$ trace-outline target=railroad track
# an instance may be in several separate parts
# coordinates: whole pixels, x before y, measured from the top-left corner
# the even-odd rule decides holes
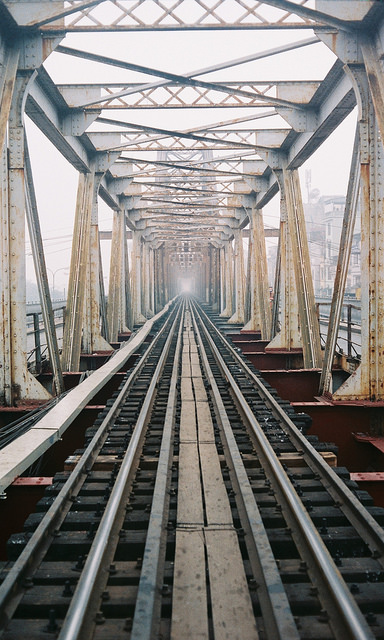
[[[351,482],[345,469],[331,468],[332,446],[306,437],[307,416],[297,415],[260,378],[257,372],[217,331],[205,312],[194,301],[181,300],[170,312],[161,330],[88,432],[84,450],[75,452],[26,523],[24,532],[12,536],[8,544],[10,561],[4,568],[0,596],[0,630],[5,640],[57,637],[61,640],[112,639],[265,639],[269,640],[312,639],[316,640],[384,638],[384,531],[384,510],[374,507],[368,495]]]

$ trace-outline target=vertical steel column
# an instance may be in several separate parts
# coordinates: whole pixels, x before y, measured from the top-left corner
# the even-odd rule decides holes
[[[219,256],[220,278],[220,315],[222,315],[224,311],[225,307],[225,252],[224,247],[221,247],[219,251]]]
[[[107,316],[109,331],[109,338],[110,342],[117,342],[119,332],[125,332],[128,330],[126,326],[126,288],[125,283],[126,277],[125,250],[124,246],[126,242],[125,225],[125,212],[116,210],[115,209],[113,219],[112,238],[110,268]]]
[[[10,288],[9,275],[10,271],[9,248],[9,227],[8,204],[8,168],[7,147],[4,143],[0,158],[0,301],[1,305],[0,320],[0,404],[4,404],[8,406],[12,405],[11,345],[10,324]]]
[[[221,314],[222,317],[231,317],[233,312],[233,269],[234,265],[233,254],[232,240],[227,240],[224,245],[224,277],[225,299],[225,307]]]
[[[31,78],[32,72],[26,71],[16,77],[9,116],[8,129],[9,144],[8,157],[8,207],[3,206],[2,235],[6,231],[6,237],[3,236],[2,247],[5,251],[6,272],[6,284],[4,292],[3,305],[4,317],[10,322],[6,329],[6,343],[9,349],[9,362],[11,373],[11,389],[4,392],[6,404],[15,404],[26,399],[43,400],[50,398],[50,394],[44,388],[28,371],[26,352],[27,348],[26,339],[26,287],[25,264],[25,193],[24,170],[24,108],[28,85]]]
[[[208,305],[210,301],[210,247],[208,247],[207,250],[206,257],[204,263],[204,300]]]
[[[301,347],[299,328],[299,316],[293,265],[293,260],[290,236],[288,226],[287,206],[286,201],[284,184],[281,171],[275,170],[275,173],[278,179],[280,188],[280,261],[279,280],[280,284],[279,288],[280,294],[280,330],[268,345],[267,349],[284,349],[289,350],[296,349]]]
[[[154,252],[154,291],[155,303],[154,307],[157,314],[160,309],[160,276],[159,253],[159,249],[155,247]]]
[[[304,368],[317,368],[321,366],[321,354],[319,324],[317,318],[311,270],[301,191],[298,171],[295,169],[291,170],[284,168],[283,174],[286,193],[289,231],[292,245],[294,268],[300,320],[300,328],[303,351]]]
[[[353,32],[321,33],[317,34],[344,63],[344,69],[351,79],[357,100],[360,141],[360,166],[361,246],[361,364],[348,380],[333,395],[334,400],[365,400],[373,402],[384,399],[384,301],[383,297],[384,279],[384,235],[382,231],[384,223],[383,203],[384,199],[384,186],[382,181],[384,158],[383,140],[384,136],[384,84],[382,58],[383,47],[374,28],[364,33]]]
[[[95,174],[93,168],[88,174],[80,174],[79,178],[71,258],[67,303],[67,310],[63,341],[62,367],[64,371],[79,371],[84,311],[84,304],[85,300],[87,268],[89,259],[91,215],[94,192],[94,182]]]
[[[124,228],[123,232],[124,244],[124,254],[125,288],[124,290],[125,294],[125,323],[129,331],[131,331],[133,325],[132,314],[132,298],[131,294],[130,273],[129,261],[128,250],[128,246],[126,238],[126,218],[124,212]]]
[[[169,271],[168,269],[169,265],[166,259],[165,247],[163,245],[162,250],[162,268],[163,278],[164,296],[164,300],[163,304],[165,305],[169,300],[170,299],[169,292]]]
[[[164,283],[163,262],[162,255],[163,251],[163,247],[161,246],[156,249],[156,281],[157,301],[157,305],[156,312],[159,312],[163,307],[165,303],[164,300]]]
[[[150,245],[149,250],[149,261],[150,283],[150,308],[153,316],[155,312],[155,266],[154,249]]]
[[[0,150],[2,150],[6,140],[7,127],[16,77],[20,52],[21,43],[15,38],[14,41],[6,44],[0,39],[0,47],[2,51],[2,55],[3,63],[1,67],[2,72],[0,76]]]
[[[132,259],[132,303],[134,324],[141,324],[145,322],[145,318],[142,312],[142,283],[141,279],[142,263],[142,250],[141,231],[132,231],[133,238]]]
[[[143,297],[143,308],[145,317],[149,318],[153,316],[153,310],[151,307],[151,280],[150,257],[150,247],[148,243],[144,242],[142,246],[142,256],[143,258],[142,263],[143,283],[142,281]]]
[[[48,281],[38,212],[33,180],[32,171],[26,137],[24,140],[25,149],[26,195],[26,212],[35,270],[38,287],[45,332],[48,348],[53,377],[53,385],[58,396],[65,391],[64,383],[63,379],[53,310]]]
[[[251,212],[250,239],[250,280],[248,284],[250,291],[250,321],[245,325],[244,329],[251,330],[260,330],[262,339],[265,340],[270,337],[271,327],[271,315],[269,299],[268,272],[265,238],[263,219],[262,212],[253,207]]]
[[[108,324],[107,317],[107,305],[106,301],[104,280],[102,264],[101,247],[99,237],[99,279],[100,301],[100,309],[101,329],[101,333],[104,338],[107,339],[109,334]]]
[[[247,330],[251,330],[250,327],[252,326],[251,319],[251,314],[252,296],[251,291],[253,290],[254,278],[254,274],[252,268],[252,262],[254,255],[254,245],[252,236],[251,223],[250,225],[249,231],[248,248],[247,258],[246,265],[246,274],[245,279],[246,283],[245,290],[245,297],[244,320],[245,324],[243,329]]]
[[[235,310],[228,322],[231,323],[244,323],[244,305],[245,293],[244,270],[244,263],[243,246],[242,233],[241,229],[238,228],[234,230],[234,249],[235,285],[234,289],[235,293]]]
[[[215,279],[216,275],[215,270],[215,248],[210,244],[208,251],[209,260],[208,265],[209,275],[208,279],[209,299],[209,303],[213,311],[215,306],[216,286]]]
[[[337,400],[350,400],[354,399],[375,401],[384,399],[384,299],[383,295],[384,285],[384,264],[383,260],[384,250],[384,213],[383,209],[384,193],[384,185],[381,177],[384,170],[384,151],[368,81],[365,70],[352,67],[350,71],[358,97],[360,134],[361,190],[360,198],[362,239],[361,248],[361,365],[333,396]]]
[[[85,353],[92,353],[96,351],[111,350],[111,345],[105,340],[101,334],[100,301],[100,262],[101,258],[99,234],[98,215],[98,193],[101,179],[105,172],[101,173],[96,173],[93,188],[93,198],[91,211],[90,228],[89,257],[88,266],[89,276],[88,280],[89,286],[89,296],[87,305],[89,310],[89,337],[88,344],[86,345],[83,331],[83,346]]]
[[[382,50],[380,50],[375,41],[376,35],[372,29],[372,34],[364,33],[359,36],[359,41],[366,71],[369,88],[377,120],[378,128],[380,132],[381,139],[384,140],[384,80],[382,60]]]
[[[340,240],[340,246],[333,293],[332,303],[330,313],[323,365],[319,389],[319,394],[327,393],[332,394],[332,366],[336,345],[341,315],[350,256],[357,209],[359,202],[360,172],[359,161],[359,132],[357,128],[355,139],[346,201],[341,235]]]
[[[279,235],[278,244],[277,248],[274,280],[273,297],[272,309],[271,330],[270,339],[272,340],[276,335],[280,329],[279,310],[280,302],[281,280],[281,244],[280,233]]]
[[[219,254],[219,250],[216,246],[212,246],[212,258],[213,264],[212,277],[213,291],[212,308],[215,313],[219,312]]]
[[[33,316],[34,338],[35,354],[35,371],[37,374],[41,373],[42,367],[41,339],[40,332],[40,321],[38,313],[34,313]]]

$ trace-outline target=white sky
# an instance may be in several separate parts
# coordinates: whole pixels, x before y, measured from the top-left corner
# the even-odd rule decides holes
[[[69,34],[61,44],[176,73],[186,73],[228,60],[235,59],[287,43],[312,37],[311,31],[269,31],[265,32],[243,31],[191,32],[76,34]],[[30,121],[26,123],[42,230],[45,243],[47,268],[55,272],[55,288],[67,287],[67,273],[69,269],[71,239],[77,190],[77,173]],[[205,80],[229,81],[244,80],[321,80],[333,64],[335,56],[321,43],[306,48],[203,76]],[[304,201],[306,200],[305,171],[311,170],[312,188],[318,188],[322,195],[346,194],[356,118],[353,112],[300,170]],[[158,78],[53,53],[45,63],[45,68],[57,83],[121,82],[150,82]],[[246,115],[251,110],[239,109],[150,110],[143,112],[132,110],[124,116],[122,111],[105,112],[106,117],[162,127],[186,129]],[[276,197],[264,210],[266,225],[279,226],[279,203]],[[112,212],[101,202],[99,214],[101,229],[111,229]],[[265,127],[282,127],[286,126],[280,117],[265,119]],[[108,242],[104,242],[104,271],[108,274]],[[27,278],[32,279],[32,257],[27,257]],[[52,273],[48,274],[52,283]]]

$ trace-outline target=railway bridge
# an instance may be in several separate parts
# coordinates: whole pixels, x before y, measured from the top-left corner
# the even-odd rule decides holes
[[[338,640],[384,638],[384,208],[383,164],[384,116],[384,5],[376,0],[0,0],[0,495],[0,637],[6,640],[51,638],[75,639]],[[32,264],[39,297],[28,331],[26,290]],[[326,332],[316,296],[328,287],[333,286]],[[55,301],[55,275],[68,269],[65,301]],[[360,313],[359,354],[351,349],[352,312]],[[316,165],[325,183],[322,200],[310,184]],[[52,229],[61,248],[52,254]],[[339,336],[348,341],[348,353],[339,348]],[[342,310],[348,302],[348,326]],[[337,217],[337,244],[332,230]]]

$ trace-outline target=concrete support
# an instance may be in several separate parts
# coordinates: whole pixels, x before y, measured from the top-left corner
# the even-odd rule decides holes
[[[234,234],[234,284],[235,282],[234,291],[234,312],[228,322],[231,323],[244,323],[245,286],[244,263],[243,246],[242,233],[241,229],[235,229]]]
[[[249,291],[250,305],[250,319],[244,327],[245,330],[260,331],[263,340],[269,339],[271,330],[271,314],[269,298],[268,273],[265,239],[262,211],[254,208],[252,210],[250,223],[250,236],[248,260],[249,268],[249,278],[247,282],[247,291]]]
[[[291,241],[288,226],[287,206],[284,185],[281,172],[275,171],[278,177],[280,188],[280,267],[279,272],[280,278],[279,282],[280,302],[280,330],[275,336],[269,344],[267,349],[284,349],[289,350],[296,349],[301,347],[299,328],[299,317],[297,296],[295,286],[295,282]],[[275,296],[277,286],[275,282]]]
[[[112,239],[110,269],[107,315],[109,334],[109,342],[117,342],[119,332],[124,332],[128,331],[126,313],[127,302],[126,297],[126,280],[129,279],[129,272],[127,272],[126,254],[125,247],[126,243],[125,232],[125,211],[114,211],[112,234]]]
[[[226,241],[224,245],[224,267],[223,265],[224,278],[225,307],[220,315],[223,317],[231,317],[233,312],[233,252],[232,241]]]
[[[142,235],[140,231],[133,231],[132,266],[132,278],[131,282],[132,298],[133,320],[134,324],[141,324],[145,322],[145,318],[142,311]]]

